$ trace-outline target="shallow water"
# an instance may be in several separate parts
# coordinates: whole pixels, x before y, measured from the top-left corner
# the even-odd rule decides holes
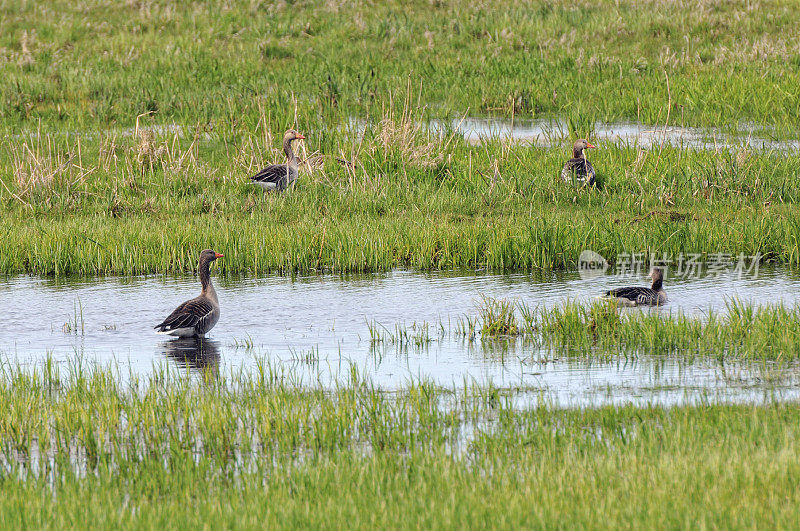
[[[773,139],[769,129],[753,124],[742,124],[729,131],[710,127],[704,128],[673,125],[656,125],[622,121],[618,122],[595,122],[590,137],[593,141],[649,149],[664,145],[688,149],[715,151],[749,149],[760,151],[796,151],[800,149],[800,139]],[[509,120],[505,118],[465,117],[446,121],[434,119],[419,125],[437,133],[456,132],[472,144],[480,144],[488,140],[498,139],[546,147],[561,146],[571,138],[568,122],[561,118]],[[196,126],[188,126],[173,123],[140,126],[139,131],[149,131],[160,137],[192,137],[197,133]],[[60,131],[67,137],[79,137],[86,140],[96,139],[103,135],[125,137],[136,136],[136,127],[102,131]],[[340,132],[350,131],[360,138],[365,132],[366,121],[353,117],[345,124],[333,129]],[[13,136],[17,138],[34,139],[37,134],[34,130]],[[208,141],[213,138],[212,133],[204,132],[199,135]],[[315,130],[308,130],[309,135],[314,136]]]
[[[498,386],[522,388],[530,400],[542,398],[571,405],[635,402],[679,403],[707,398],[731,401],[799,398],[800,367],[720,363],[707,360],[680,359],[639,353],[631,359],[557,355],[524,341],[468,341],[439,333],[439,324],[448,330],[463,316],[475,316],[482,296],[520,300],[531,306],[553,306],[569,299],[587,302],[609,287],[646,283],[643,278],[608,276],[583,280],[577,272],[548,274],[543,276],[448,273],[426,274],[398,271],[364,276],[318,276],[215,279],[223,311],[220,321],[204,342],[174,339],[155,334],[152,327],[182,301],[195,296],[200,289],[196,277],[150,277],[52,280],[20,275],[0,281],[0,294],[9,310],[0,337],[0,360],[32,365],[51,355],[59,362],[79,356],[85,361],[116,362],[123,373],[147,374],[165,362],[222,372],[250,370],[264,360],[308,383],[319,381],[326,385],[347,379],[352,363],[381,387],[394,388],[414,378],[426,378],[444,386],[461,385],[465,381],[492,382]],[[756,304],[800,303],[800,277],[784,269],[761,269],[756,277],[735,274],[687,279],[668,275],[665,286],[671,300],[663,309],[629,309],[624,311],[682,312],[701,318],[710,311],[725,312],[726,301],[733,297]],[[391,334],[399,324],[410,328],[410,342],[371,342],[369,323],[376,323]],[[422,335],[420,323],[431,324]],[[416,344],[414,337],[430,337]]]
[[[729,134],[715,128],[702,128],[656,125],[644,125],[631,122],[618,122],[612,123],[596,122],[591,137],[593,141],[635,146],[645,149],[667,145],[683,148],[712,151],[748,148],[758,150],[796,150],[800,148],[800,140],[776,140],[764,137],[769,132],[754,126],[741,126],[736,134]],[[469,143],[480,144],[488,139],[499,138],[545,146],[558,145],[570,136],[567,122],[559,119],[521,120],[512,121],[507,119],[466,117],[449,122],[435,121],[431,122],[432,129],[440,131],[446,128],[459,132]]]

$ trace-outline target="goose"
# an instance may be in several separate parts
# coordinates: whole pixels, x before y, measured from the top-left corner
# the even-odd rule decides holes
[[[578,139],[573,146],[573,157],[564,164],[561,174],[562,179],[566,182],[571,183],[576,181],[591,186],[595,184],[595,172],[593,167],[584,154],[584,149],[596,147],[584,139]]]
[[[285,134],[283,138],[283,150],[287,158],[286,164],[278,164],[267,166],[256,174],[250,177],[251,181],[266,190],[275,190],[282,191],[293,183],[296,179],[298,175],[298,163],[297,158],[292,148],[292,142],[296,140],[305,140],[305,136],[293,129],[289,129]]]
[[[225,255],[206,248],[200,253],[198,270],[202,288],[200,295],[179,305],[164,321],[154,327],[158,333],[181,337],[202,337],[215,326],[220,316],[220,309],[217,295],[211,281],[209,269],[210,263]]]
[[[606,292],[602,299],[613,300],[621,304],[629,306],[646,305],[664,305],[667,301],[667,297],[663,287],[663,271],[659,268],[653,268],[649,276],[652,280],[652,285],[650,288],[644,287],[629,287],[613,289]]]

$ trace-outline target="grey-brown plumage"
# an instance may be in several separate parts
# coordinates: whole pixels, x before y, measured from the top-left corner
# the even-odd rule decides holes
[[[198,266],[202,290],[199,296],[183,303],[179,306],[162,322],[154,327],[158,333],[182,337],[202,337],[215,326],[220,316],[220,309],[217,295],[211,281],[209,268],[211,263],[224,255],[208,249],[201,252]]]
[[[613,289],[606,292],[604,298],[611,299],[626,305],[636,306],[637,305],[664,305],[667,301],[667,296],[663,289],[663,271],[659,268],[653,268],[650,274],[652,281],[651,288],[643,287],[629,287]]]
[[[586,184],[590,186],[594,185],[595,181],[595,171],[592,165],[585,157],[584,149],[591,148],[596,148],[585,139],[578,139],[573,146],[573,157],[566,162],[562,169],[561,177],[565,182]]]
[[[302,140],[306,137],[291,128],[285,134],[283,140],[283,150],[286,155],[287,159],[286,163],[271,165],[266,167],[250,178],[253,183],[258,185],[265,189],[282,191],[288,187],[297,179],[298,173],[298,163],[297,158],[292,148],[292,142],[296,140]]]

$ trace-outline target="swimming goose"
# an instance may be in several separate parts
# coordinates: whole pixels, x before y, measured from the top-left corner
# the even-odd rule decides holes
[[[295,154],[292,148],[292,142],[296,140],[303,140],[307,137],[296,131],[292,129],[285,132],[283,140],[283,149],[288,161],[284,164],[277,164],[268,166],[250,178],[253,183],[258,185],[267,190],[275,190],[282,191],[293,183],[296,179],[298,175],[298,162]]]
[[[210,263],[224,255],[207,249],[200,253],[199,264],[199,273],[202,289],[200,296],[183,303],[179,306],[161,323],[154,327],[159,334],[165,334],[182,337],[201,337],[213,328],[220,316],[220,309],[217,295],[211,281],[209,269]]]
[[[629,287],[613,289],[607,292],[602,298],[616,301],[618,303],[630,306],[645,305],[664,305],[667,301],[667,297],[663,287],[663,271],[659,268],[653,268],[649,276],[652,280],[652,284],[651,288],[641,287]]]
[[[593,167],[584,154],[584,149],[591,148],[596,148],[585,139],[579,139],[574,143],[573,150],[573,157],[564,164],[561,174],[562,179],[566,182],[571,183],[576,181],[591,186],[595,183],[595,172]]]

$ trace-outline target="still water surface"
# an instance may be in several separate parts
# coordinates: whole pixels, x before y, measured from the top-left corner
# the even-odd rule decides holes
[[[568,300],[588,302],[610,286],[646,284],[645,279],[607,276],[586,280],[575,273],[497,275],[459,272],[429,274],[397,271],[361,276],[324,276],[244,278],[214,278],[222,307],[221,320],[202,343],[156,335],[152,327],[180,303],[200,292],[196,277],[149,277],[55,280],[23,276],[0,279],[0,295],[8,310],[0,337],[0,359],[9,363],[36,364],[49,355],[62,362],[80,355],[84,360],[118,364],[122,373],[146,374],[166,363],[195,370],[202,366],[220,373],[253,369],[260,361],[268,363],[307,383],[318,382],[328,385],[347,379],[352,364],[381,387],[392,388],[421,377],[449,387],[472,381],[524,389],[529,399],[543,398],[566,405],[595,405],[609,403],[682,403],[702,399],[740,401],[800,399],[800,367],[737,363],[627,353],[610,360],[547,352],[526,341],[466,341],[451,334],[439,336],[439,323],[448,330],[463,316],[476,316],[482,296],[512,299],[534,306],[553,306]],[[761,269],[755,278],[724,273],[720,278],[667,278],[665,286],[671,302],[659,310],[630,309],[625,311],[683,312],[702,319],[709,311],[724,312],[726,301],[734,297],[757,304],[800,303],[800,276],[785,269]],[[430,343],[413,344],[372,343],[368,323],[378,323],[391,333],[397,324],[413,328],[429,322]]]
[[[795,151],[800,149],[800,140],[778,140],[770,137],[770,131],[746,124],[738,128],[735,134],[725,132],[717,128],[698,128],[673,125],[649,125],[632,122],[595,122],[589,135],[593,141],[635,146],[644,149],[665,146],[714,151],[741,149],[745,147],[761,151]],[[472,144],[479,144],[489,139],[502,139],[543,146],[557,145],[570,137],[570,127],[565,119],[511,120],[506,119],[465,117],[447,122],[434,120],[429,125],[435,131],[452,130],[457,132]]]

